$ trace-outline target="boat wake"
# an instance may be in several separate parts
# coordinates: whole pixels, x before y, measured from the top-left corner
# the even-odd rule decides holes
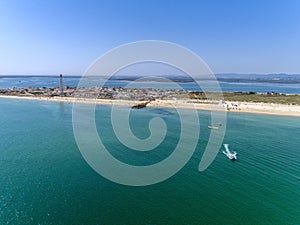
[[[235,161],[237,158],[237,153],[235,152],[230,152],[229,148],[229,144],[224,144],[225,151],[223,151],[223,155],[224,154],[230,159],[233,161]]]

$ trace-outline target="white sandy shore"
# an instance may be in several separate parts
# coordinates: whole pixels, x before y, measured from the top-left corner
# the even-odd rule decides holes
[[[288,105],[268,103],[263,103],[241,102],[236,102],[226,101],[230,106],[231,103],[239,105],[239,109],[231,109],[230,112],[237,112],[262,114],[277,115],[292,116],[296,116],[300,117],[300,105]],[[53,97],[49,98],[47,97],[9,96],[0,95],[0,98],[8,98],[19,99],[36,100],[47,101],[66,102],[71,103],[75,102],[84,103],[108,104],[112,105],[113,104],[125,106],[132,106],[136,104],[141,103],[140,101],[126,100],[93,99],[88,99],[65,97]],[[157,100],[152,102],[147,106],[154,107],[165,107],[172,108],[176,107],[181,108],[194,108],[198,110],[212,110],[211,104],[201,103],[191,103],[186,100]],[[220,104],[218,107],[214,107],[214,109],[225,110]]]

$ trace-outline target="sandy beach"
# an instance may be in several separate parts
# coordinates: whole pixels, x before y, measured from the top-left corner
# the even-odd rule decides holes
[[[296,116],[300,117],[300,106],[298,105],[286,105],[282,104],[264,103],[243,102],[239,102],[227,101],[228,105],[233,105],[237,104],[239,105],[238,109],[231,109],[227,112],[232,113],[249,113],[262,114],[277,115],[292,116]],[[150,103],[149,106],[162,107],[175,107],[173,106],[184,108],[195,108],[198,110],[211,110],[212,108],[210,104],[196,103],[189,103],[186,101],[174,101],[172,100],[168,101],[158,100],[160,101],[155,101]],[[223,108],[220,104],[218,108],[218,106],[214,107],[214,109],[218,109]],[[226,110],[224,107],[224,111]]]
[[[266,103],[240,102],[226,101],[229,106],[237,104],[238,108],[234,109],[230,107],[229,113],[248,113],[263,114],[274,115],[291,116],[295,116],[300,117],[300,105],[290,105]],[[0,95],[0,98],[8,98],[26,100],[53,101],[58,102],[75,103],[73,102],[92,104],[118,105],[123,106],[132,106],[136,104],[141,103],[141,101],[128,100],[96,99],[92,99],[65,97],[46,97],[14,96],[10,96]],[[228,111],[221,104],[217,105],[213,105],[206,103],[194,103],[187,100],[155,100],[148,104],[147,107],[155,107],[176,108],[174,107],[182,108],[202,110],[217,110],[221,110]]]

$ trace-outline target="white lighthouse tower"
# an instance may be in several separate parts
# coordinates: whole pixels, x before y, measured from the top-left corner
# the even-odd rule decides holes
[[[63,93],[63,85],[62,74],[60,74],[60,78],[59,87],[59,94],[62,95]]]

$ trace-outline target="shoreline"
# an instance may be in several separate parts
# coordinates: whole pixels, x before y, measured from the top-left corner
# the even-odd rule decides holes
[[[227,113],[246,113],[257,114],[274,115],[285,116],[300,117],[300,105],[289,105],[270,103],[239,102],[230,101],[226,101],[226,103],[231,104],[238,104],[240,109],[232,109]],[[141,101],[136,100],[129,100],[107,99],[88,99],[84,98],[62,97],[40,97],[22,96],[0,95],[0,98],[6,98],[27,100],[50,101],[56,102],[77,103],[93,104],[106,105],[112,105],[129,106],[131,107],[136,104],[141,103]],[[208,111],[213,110],[221,110],[228,111],[220,105],[215,105],[219,107],[212,107],[212,104],[198,103],[187,102],[190,100],[156,100],[149,103],[146,107],[151,107],[172,108],[176,107],[180,108],[202,110]]]

